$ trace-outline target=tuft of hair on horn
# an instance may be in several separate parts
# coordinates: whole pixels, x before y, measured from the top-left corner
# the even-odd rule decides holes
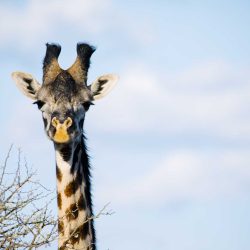
[[[80,59],[82,62],[85,69],[88,69],[90,64],[90,58],[95,51],[96,49],[95,47],[90,45],[86,43],[78,43],[77,46],[77,54]]]

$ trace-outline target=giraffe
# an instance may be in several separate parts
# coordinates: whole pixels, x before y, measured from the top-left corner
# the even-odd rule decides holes
[[[43,63],[43,83],[41,84],[30,74],[22,72],[13,72],[12,76],[17,86],[23,94],[34,100],[42,114],[45,132],[54,145],[56,162],[57,190],[58,218],[58,246],[59,250],[68,249],[81,249],[96,250],[96,240],[93,222],[93,217],[91,193],[90,166],[83,131],[83,126],[86,113],[95,100],[100,99],[110,92],[118,80],[118,76],[111,74],[107,74],[99,77],[91,84],[87,86],[87,76],[90,63],[90,58],[95,50],[95,48],[85,43],[78,43],[76,48],[77,50],[77,56],[75,61],[71,67],[66,70],[62,69],[58,62],[58,58],[61,51],[61,46],[57,44],[47,44],[45,57]]]

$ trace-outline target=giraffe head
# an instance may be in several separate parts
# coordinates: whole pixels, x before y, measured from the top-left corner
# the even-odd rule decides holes
[[[45,130],[49,138],[56,143],[63,144],[72,142],[81,138],[85,115],[93,101],[100,99],[104,96],[113,88],[117,81],[118,77],[112,74],[109,74],[98,77],[91,85],[87,85],[87,75],[90,62],[90,58],[95,49],[88,44],[80,43],[77,46],[77,57],[73,65],[69,69],[64,70],[59,66],[58,59],[61,49],[60,45],[52,44],[47,44],[47,49],[43,64],[43,84],[41,84],[30,74],[22,72],[16,72],[12,73],[12,77],[23,94],[34,100],[42,114]]]

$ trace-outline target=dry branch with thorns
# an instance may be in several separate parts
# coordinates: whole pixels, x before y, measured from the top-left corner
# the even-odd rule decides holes
[[[11,146],[6,157],[4,163],[0,168],[0,249],[35,249],[41,246],[48,245],[57,238],[57,220],[55,220],[49,207],[52,200],[52,192],[48,190],[37,181],[35,181],[35,172],[28,168],[27,163],[21,160],[21,151],[18,149],[18,159],[16,167],[10,166],[8,165],[12,150]],[[48,197],[51,197],[49,201],[45,201]],[[43,204],[39,206],[38,204]]]

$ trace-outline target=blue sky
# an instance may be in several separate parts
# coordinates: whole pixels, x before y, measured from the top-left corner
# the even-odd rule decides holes
[[[21,149],[31,165],[38,170],[38,176],[43,184],[53,189],[56,183],[53,146],[44,135],[41,115],[26,97],[22,96],[10,78],[11,71],[19,70],[31,73],[41,82],[45,42],[58,42],[63,46],[59,61],[63,68],[68,68],[76,57],[75,46],[78,41],[86,41],[97,46],[89,73],[89,83],[101,74],[116,73],[121,77],[119,83],[110,95],[95,104],[86,117],[85,126],[93,167],[93,188],[95,211],[99,211],[107,202],[111,202],[110,207],[116,212],[113,216],[101,217],[96,223],[98,249],[191,250],[246,250],[250,248],[249,230],[250,226],[250,120],[249,116],[250,98],[250,50],[249,17],[250,5],[249,1],[146,1],[57,0],[0,2],[1,103],[0,110],[2,118],[1,160],[12,142]]]

